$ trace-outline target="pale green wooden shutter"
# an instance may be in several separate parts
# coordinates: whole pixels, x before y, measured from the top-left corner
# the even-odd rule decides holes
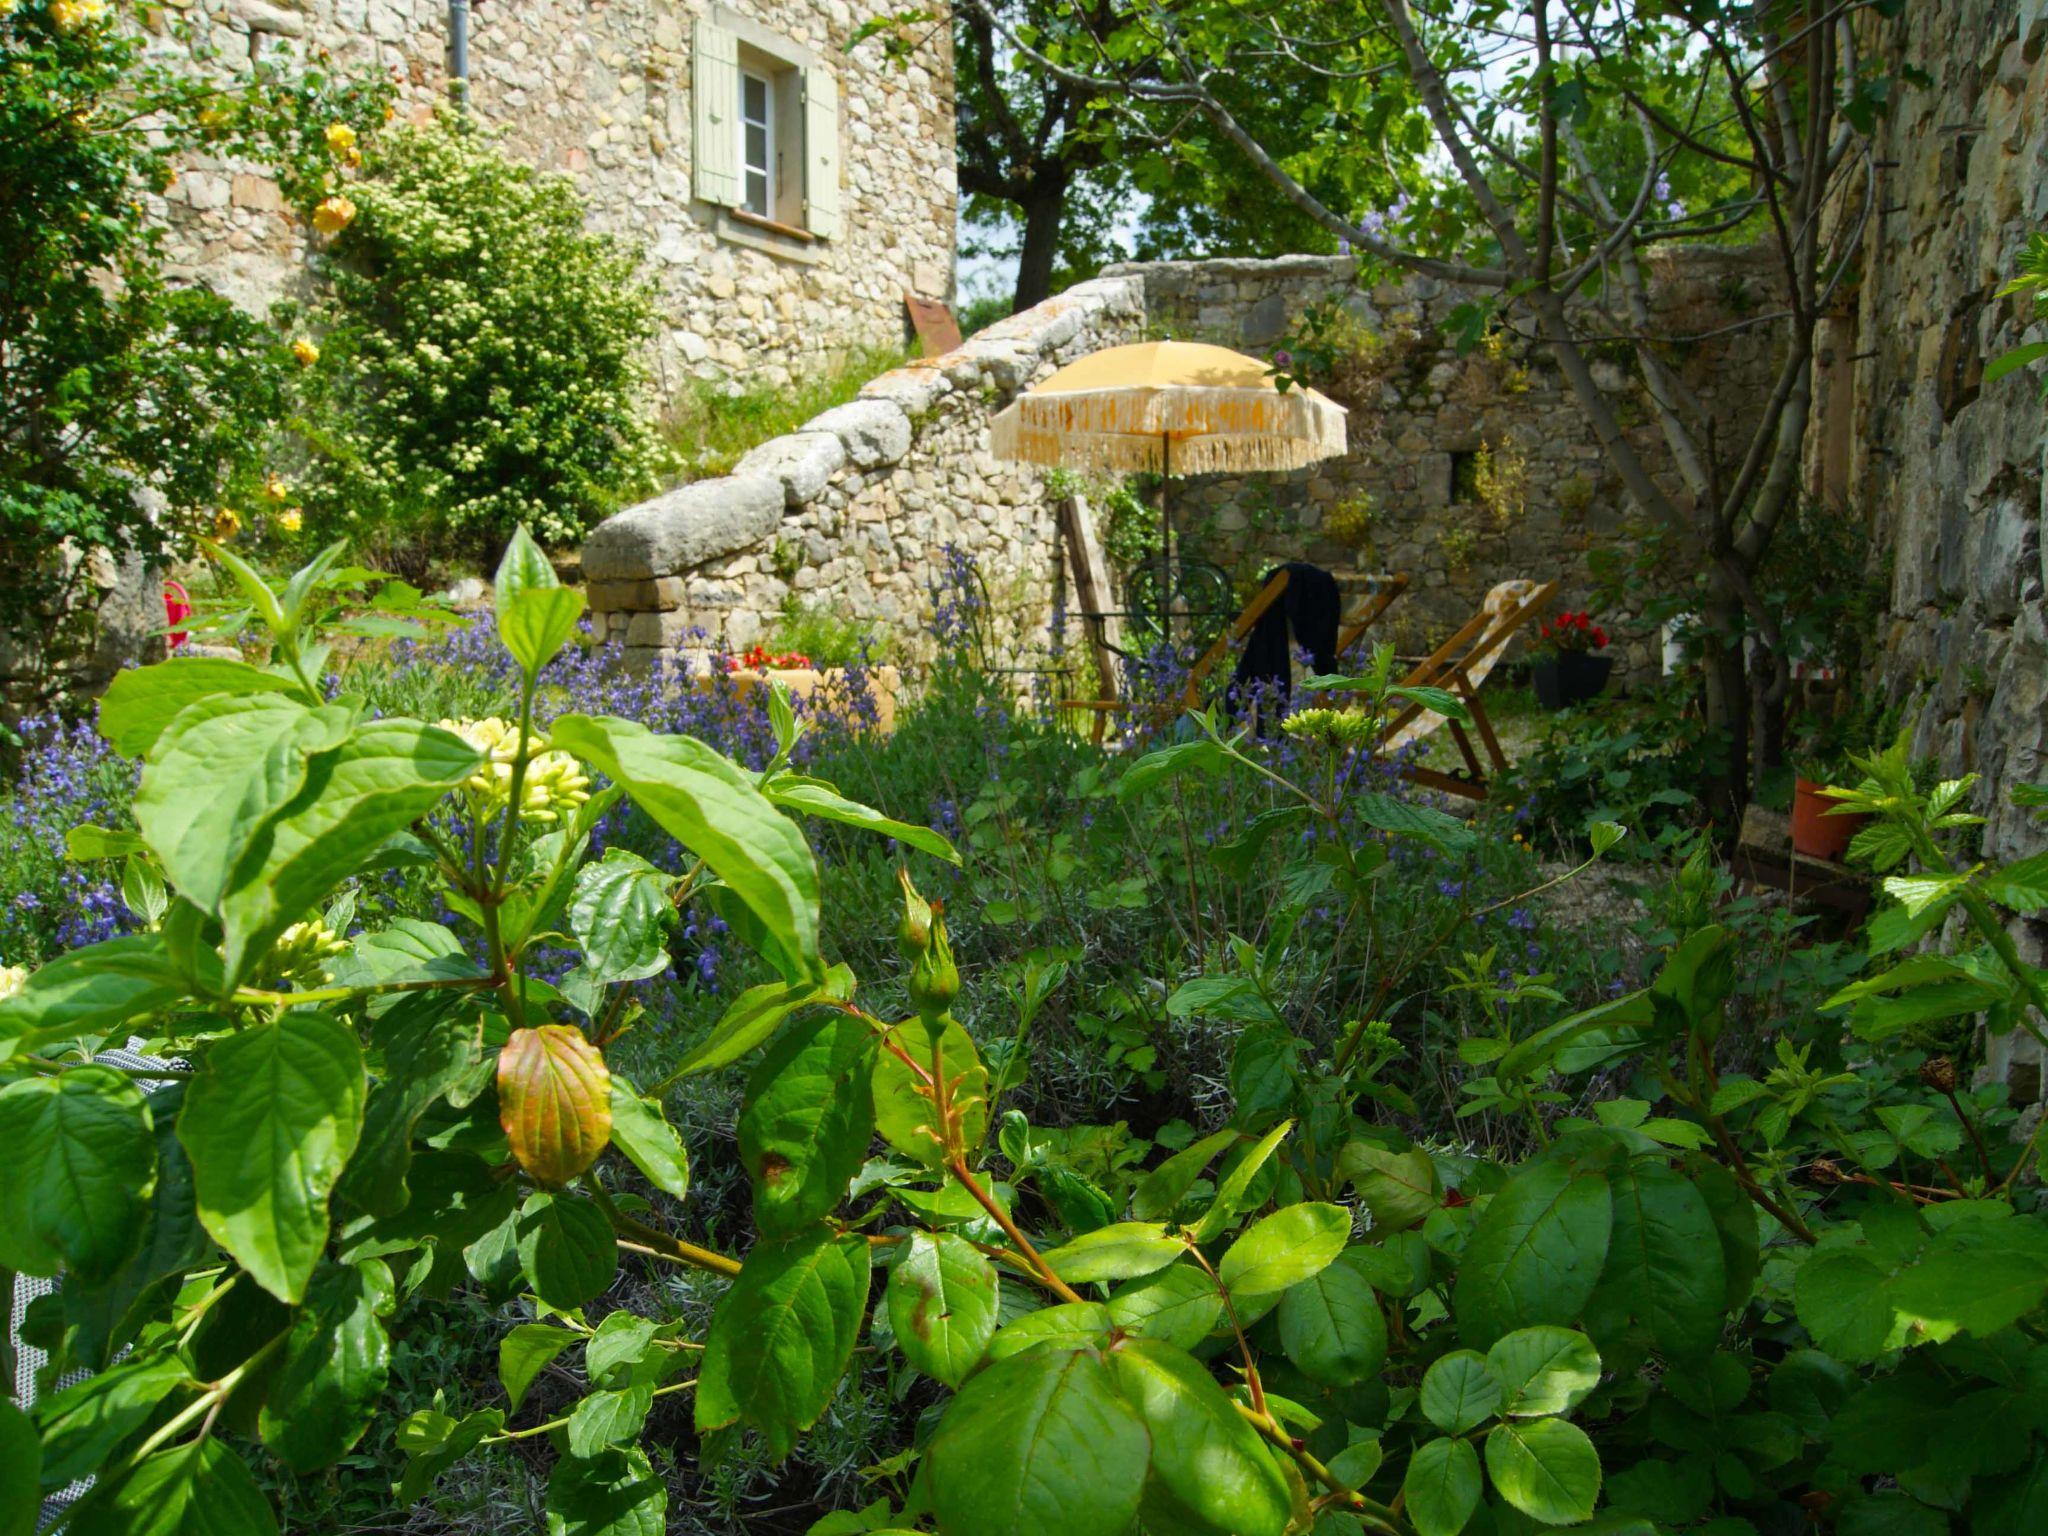
[[[743,201],[738,130],[738,96],[739,76],[737,42],[733,33],[699,17],[694,28],[692,89],[694,126],[692,151],[694,192],[700,200],[723,206],[737,206]]]
[[[835,80],[821,68],[813,67],[803,71],[804,161],[805,228],[814,235],[826,239],[839,238],[843,229],[838,94]]]

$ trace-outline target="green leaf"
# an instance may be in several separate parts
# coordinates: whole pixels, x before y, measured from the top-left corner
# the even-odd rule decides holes
[[[1854,1364],[1874,1360],[1886,1347],[1893,1327],[1889,1277],[1862,1251],[1816,1253],[1799,1267],[1794,1290],[1798,1319],[1822,1350]]]
[[[78,1513],[65,1529],[74,1536],[276,1536],[278,1525],[270,1505],[256,1484],[246,1464],[220,1441],[209,1436],[154,1453],[112,1489],[98,1489],[78,1506]]]
[[[1587,829],[1593,855],[1598,858],[1620,843],[1627,835],[1627,829],[1624,825],[1611,821],[1597,820],[1588,824]]]
[[[1352,802],[1366,825],[1398,837],[1418,841],[1447,854],[1463,852],[1476,844],[1476,835],[1466,821],[1442,811],[1379,791],[1369,791],[1354,797]]]
[[[1001,1327],[991,1341],[986,1354],[993,1361],[1048,1345],[1059,1351],[1100,1345],[1112,1329],[1122,1324],[1109,1307],[1095,1302],[1057,1304],[1027,1313]]]
[[[1569,1044],[1596,1031],[1648,1026],[1655,1016],[1648,991],[1638,991],[1603,1003],[1546,1026],[1516,1043],[1495,1065],[1495,1075],[1504,1080],[1521,1080],[1550,1064]]]
[[[138,832],[110,829],[91,824],[84,824],[66,829],[66,858],[74,863],[125,858],[144,851],[146,846]]]
[[[238,863],[271,819],[302,790],[313,755],[340,747],[355,727],[355,709],[337,704],[315,709],[273,692],[248,695],[218,695],[194,703],[173,720],[152,748],[140,777],[133,808],[137,824],[175,887],[204,911],[216,911]]]
[[[1426,1417],[1446,1434],[1461,1435],[1493,1416],[1504,1399],[1504,1387],[1488,1367],[1486,1358],[1471,1350],[1457,1350],[1441,1357],[1428,1368],[1421,1385],[1420,1405]]]
[[[373,1049],[382,1059],[382,1076],[369,1090],[359,1142],[337,1187],[337,1194],[357,1208],[383,1217],[402,1211],[411,1197],[408,1185],[414,1129],[428,1107],[475,1080],[483,1062],[481,1017],[473,1010],[457,1010],[446,993],[403,994],[372,1026]]]
[[[876,1037],[863,1020],[837,1011],[805,1022],[778,1036],[749,1077],[737,1130],[741,1159],[752,1180],[756,1226],[764,1238],[788,1237],[822,1218],[839,1204],[864,1161],[875,1124],[874,1096],[869,1080],[875,1061]]]
[[[876,1130],[895,1149],[928,1166],[936,1166],[942,1158],[933,1102],[924,1088],[926,1080],[893,1051],[885,1049],[877,1055],[871,1075]],[[987,1136],[989,1094],[988,1075],[972,1037],[951,1013],[946,1015],[940,1038],[943,1069],[949,1081],[959,1079],[950,1090],[962,1116],[962,1131],[971,1155]],[[928,1071],[932,1055],[928,1032],[921,1020],[910,1020],[892,1027],[887,1037]]]
[[[1214,1280],[1197,1265],[1178,1264],[1116,1289],[1106,1306],[1116,1326],[1129,1333],[1193,1350],[1216,1329],[1223,1315],[1224,1299]]]
[[[1238,1142],[1238,1132],[1227,1128],[1201,1139],[1165,1160],[1139,1183],[1131,1198],[1132,1215],[1142,1221],[1162,1219],[1170,1215],[1216,1155]]]
[[[1398,1231],[1420,1222],[1441,1205],[1441,1185],[1435,1165],[1428,1153],[1418,1148],[1396,1154],[1364,1140],[1349,1141],[1337,1157],[1336,1174],[1351,1184],[1372,1213],[1374,1233]]]
[[[0,1536],[35,1536],[40,1516],[39,1492],[41,1453],[36,1432],[26,1415],[9,1401],[0,1400]]]
[[[328,1236],[328,1198],[359,1137],[364,1112],[365,1080],[361,1050],[349,1029],[321,1015],[294,1010],[273,1023],[250,1026],[210,1047],[186,1096],[177,1131],[192,1164],[200,1218],[206,1229],[264,1289],[286,1303],[299,1303]]]
[[[116,938],[68,952],[31,974],[19,992],[0,1000],[0,1060],[17,1048],[34,1048],[38,1043],[96,1034],[171,1005],[185,996],[187,987],[173,965],[161,932]]]
[[[562,1187],[591,1166],[609,1143],[611,1082],[601,1051],[573,1025],[544,1024],[513,1030],[498,1055],[496,1066],[499,1119],[519,1168],[546,1187]]]
[[[1146,1478],[1151,1439],[1138,1415],[1116,1392],[1109,1369],[1093,1350],[1062,1351],[1043,1349],[997,1361],[971,1379],[946,1408],[925,1459],[940,1536],[1120,1536],[1136,1517]]]
[[[596,1391],[584,1397],[570,1414],[566,1430],[567,1449],[572,1457],[591,1457],[602,1453],[607,1447],[638,1439],[653,1402],[653,1380],[639,1378],[619,1388]]]
[[[1497,1491],[1511,1506],[1543,1524],[1568,1525],[1591,1518],[1601,1487],[1601,1467],[1597,1451],[1584,1431],[1564,1419],[1543,1418],[1530,1421],[1504,1421],[1489,1432],[1485,1442],[1486,1468]]]
[[[2014,863],[1985,873],[1980,879],[1980,889],[1986,897],[2018,912],[2033,912],[2048,906],[2048,849]]]
[[[604,1293],[617,1271],[616,1239],[605,1216],[592,1201],[571,1195],[538,1191],[528,1197],[517,1220],[516,1241],[521,1265],[539,1299],[560,1310],[574,1310]]]
[[[1070,1284],[1122,1280],[1148,1275],[1160,1270],[1187,1252],[1187,1242],[1167,1235],[1163,1223],[1125,1222],[1098,1228],[1042,1255],[1051,1272]]]
[[[1708,1203],[1694,1183],[1655,1154],[1628,1159],[1611,1170],[1612,1220],[1606,1263],[1594,1294],[1585,1306],[1586,1329],[1610,1351],[1635,1327],[1657,1350],[1677,1360],[1698,1360],[1712,1351],[1720,1339],[1727,1280],[1720,1235]]]
[[[1314,1382],[1327,1387],[1346,1387],[1376,1374],[1386,1359],[1388,1340],[1386,1324],[1376,1294],[1367,1278],[1350,1264],[1334,1263],[1287,1290],[1278,1306],[1278,1322],[1282,1343],[1289,1360]]]
[[[1155,784],[1185,773],[1197,772],[1207,774],[1216,772],[1226,760],[1221,746],[1213,740],[1203,739],[1173,745],[1149,753],[1132,764],[1113,785],[1118,800],[1128,801],[1145,792]]]
[[[1147,1524],[1169,1529],[1203,1529],[1243,1536],[1279,1536],[1288,1528],[1293,1504],[1290,1486],[1261,1439],[1203,1367],[1184,1351],[1154,1339],[1126,1339],[1110,1355],[1110,1366],[1118,1388],[1144,1424],[1151,1441],[1151,1483],[1145,1497]]]
[[[546,1536],[662,1536],[666,1528],[667,1488],[638,1447],[610,1449],[592,1457],[562,1456],[549,1475],[546,1499]]]
[[[630,981],[657,975],[668,967],[667,924],[674,910],[669,893],[673,878],[625,848],[609,848],[601,860],[578,869],[568,909],[569,925],[583,952],[585,968],[601,984]]]
[[[1335,1204],[1308,1202],[1279,1209],[1251,1226],[1225,1252],[1217,1267],[1219,1281],[1235,1297],[1257,1297],[1283,1292],[1321,1272],[1341,1253],[1351,1234],[1351,1215],[1346,1209]]]
[[[261,830],[235,868],[221,899],[220,912],[225,930],[224,954],[229,982],[239,982],[285,928],[304,917],[322,897],[371,861],[385,841],[425,814],[475,769],[480,754],[451,731],[393,718],[365,723],[342,746],[313,756],[301,789]]]
[[[123,1075],[103,1066],[85,1065],[52,1076],[23,1079],[0,1089],[0,1144],[10,1149],[7,1173],[0,1181],[0,1267],[38,1276],[54,1276],[62,1266],[91,1284],[109,1279],[136,1250],[158,1168],[150,1113],[138,1088]]]
[[[42,1435],[43,1478],[48,1487],[58,1488],[103,1470],[116,1449],[154,1416],[174,1392],[197,1388],[182,1360],[161,1357],[145,1362],[118,1364],[38,1401],[35,1416]]]
[[[494,1409],[471,1412],[459,1422],[432,1410],[422,1410],[409,1416],[398,1428],[396,1441],[409,1458],[406,1470],[394,1491],[400,1505],[413,1503],[427,1493],[441,1473],[469,1456],[486,1436],[502,1430],[506,1417],[501,1410]]]
[[[1981,383],[1988,384],[1994,383],[2007,375],[2048,356],[2048,341],[2023,344],[2001,353],[1985,365]]]
[[[760,920],[768,947],[763,954],[788,982],[822,979],[824,969],[818,952],[819,888],[816,861],[797,824],[774,807],[745,772],[711,748],[689,737],[656,735],[633,721],[572,715],[557,717],[550,730],[552,746],[571,752],[615,781],[656,823],[685,846]]]
[[[886,1291],[891,1326],[899,1346],[914,1367],[956,1389],[982,1359],[998,1322],[999,1283],[996,1271],[968,1241],[951,1233],[915,1232],[890,1273]]]
[[[1402,1483],[1406,1511],[1419,1536],[1457,1536],[1469,1522],[1481,1499],[1482,1483],[1478,1455],[1468,1441],[1439,1437],[1419,1447],[1411,1458]]]
[[[868,1291],[871,1252],[864,1234],[839,1236],[817,1228],[783,1242],[760,1241],[747,1255],[740,1274],[717,1304],[703,1355],[696,1397],[696,1425],[700,1433],[742,1420],[759,1431],[773,1461],[786,1458],[798,1434],[816,1422],[828,1405],[857,1340]]]
[[[1605,1262],[1613,1218],[1606,1180],[1597,1173],[1575,1173],[1559,1161],[1529,1164],[1496,1193],[1474,1224],[1461,1259],[1452,1298],[1462,1336],[1474,1347],[1486,1347],[1513,1329],[1544,1323],[1566,1324],[1576,1321],[1593,1293]]]
[[[498,611],[498,632],[509,653],[529,675],[536,674],[548,665],[574,635],[585,608],[584,595],[575,589],[556,587],[523,591]]]
[[[521,524],[515,528],[505,547],[493,577],[493,606],[500,617],[522,595],[528,592],[556,590],[561,585],[552,564],[534,540],[527,526]]]
[[[679,1201],[687,1196],[690,1170],[687,1152],[675,1129],[668,1123],[660,1105],[639,1095],[621,1074],[614,1072],[611,1077],[611,1143],[657,1188]]]
[[[594,1384],[619,1386],[618,1376],[643,1365],[649,1356],[656,1330],[654,1321],[621,1308],[608,1314],[587,1343],[585,1355],[586,1374]]]
[[[787,778],[771,780],[765,789],[768,797],[778,808],[864,829],[927,853],[958,866],[962,860],[948,839],[928,827],[894,820],[868,806],[846,799],[818,780]]]
[[[550,1324],[534,1322],[518,1325],[501,1340],[499,1348],[499,1376],[508,1398],[508,1412],[516,1413],[531,1385],[551,1362],[580,1336],[568,1329]]]
[[[1548,1325],[1515,1330],[1496,1341],[1487,1353],[1486,1364],[1503,1389],[1506,1415],[1517,1417],[1544,1416],[1563,1413],[1585,1399],[1599,1383],[1602,1362],[1590,1339],[1576,1331]]]
[[[186,658],[117,673],[99,702],[98,731],[120,754],[134,759],[146,755],[169,725],[184,709],[201,699],[219,695],[244,696],[293,693],[297,686],[292,680],[232,659]]]
[[[297,1473],[305,1474],[332,1464],[351,1449],[364,1432],[388,1379],[392,1351],[383,1321],[396,1303],[390,1275],[383,1263],[371,1258],[358,1264],[324,1266],[313,1278],[304,1308],[297,1312],[259,1417],[263,1443]]]
[[[1293,1120],[1282,1120],[1246,1151],[1222,1178],[1210,1206],[1195,1227],[1193,1235],[1198,1242],[1207,1243],[1219,1237],[1228,1230],[1258,1175],[1272,1154],[1293,1128]]]
[[[828,1000],[845,1000],[853,994],[853,977],[844,965],[835,965],[828,971],[824,982],[771,982],[750,987],[734,998],[704,1041],[691,1050],[663,1081],[663,1088],[684,1077],[722,1068],[740,1059],[767,1039],[792,1013],[804,1007]]]

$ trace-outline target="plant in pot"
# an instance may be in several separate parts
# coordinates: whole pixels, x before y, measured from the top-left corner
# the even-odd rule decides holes
[[[1531,681],[1541,706],[1554,711],[1594,698],[1604,690],[1612,670],[1613,657],[1603,654],[1609,644],[1606,630],[1592,621],[1588,611],[1566,611],[1542,623],[1532,650]]]
[[[1823,734],[1805,740],[1797,756],[1791,819],[1791,843],[1796,854],[1833,863],[1841,863],[1854,836],[1872,819],[1868,813],[1844,811],[1839,797],[1829,792],[1829,785],[1853,782],[1855,776],[1842,745]]]

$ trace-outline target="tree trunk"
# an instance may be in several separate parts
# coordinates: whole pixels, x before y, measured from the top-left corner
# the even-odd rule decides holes
[[[1707,808],[1723,840],[1731,844],[1739,832],[1742,813],[1749,795],[1750,729],[1749,694],[1745,663],[1743,610],[1739,597],[1717,576],[1703,616],[1707,634],[1704,662],[1705,722],[1709,732],[1709,769],[1702,787]]]
[[[1041,175],[1034,180],[1029,191],[1019,200],[1024,214],[1024,228],[1013,308],[1019,313],[1049,297],[1058,250],[1067,185],[1063,176]]]

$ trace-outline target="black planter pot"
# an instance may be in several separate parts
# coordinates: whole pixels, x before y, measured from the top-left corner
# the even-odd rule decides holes
[[[1585,652],[1568,652],[1532,662],[1531,680],[1539,702],[1544,708],[1554,711],[1594,698],[1604,690],[1613,667],[1613,657]]]

